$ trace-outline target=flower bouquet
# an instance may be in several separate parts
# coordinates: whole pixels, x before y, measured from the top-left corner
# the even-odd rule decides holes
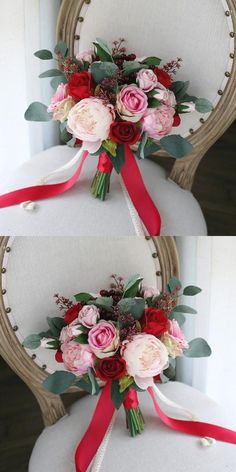
[[[161,293],[154,289],[145,287],[140,276],[136,274],[125,283],[121,277],[113,274],[110,288],[101,290],[99,296],[91,293],[77,293],[74,302],[56,294],[55,302],[63,313],[63,317],[48,318],[49,330],[45,332],[28,336],[24,341],[24,347],[30,349],[42,347],[56,351],[55,358],[58,363],[64,366],[64,370],[59,370],[46,378],[43,383],[45,388],[56,395],[66,391],[69,387],[74,386],[96,395],[105,383],[101,396],[108,411],[110,406],[111,415],[124,404],[127,426],[132,437],[143,432],[144,421],[138,400],[138,393],[147,390],[158,396],[163,396],[158,389],[158,384],[175,378],[176,358],[181,356],[194,357],[210,356],[211,350],[206,341],[200,338],[187,342],[181,328],[185,320],[185,314],[197,313],[194,309],[188,306],[179,304],[179,297],[183,294],[187,296],[194,296],[202,290],[197,287],[188,285],[182,292],[180,281],[174,277],[169,282],[165,291]],[[112,419],[107,412],[106,427]]]
[[[179,159],[192,152],[192,144],[178,134],[171,134],[173,129],[181,124],[181,114],[196,112],[205,113],[212,111],[212,104],[204,98],[198,98],[187,93],[189,82],[176,81],[175,76],[181,65],[181,58],[162,65],[160,59],[154,56],[138,58],[135,54],[127,54],[123,39],[114,42],[113,48],[102,39],[98,38],[94,43],[94,49],[70,57],[67,45],[60,41],[55,48],[55,55],[49,50],[36,51],[35,56],[43,60],[56,59],[59,68],[49,70],[40,74],[40,78],[52,78],[51,84],[55,91],[49,106],[36,102],[30,105],[25,114],[26,121],[46,121],[55,120],[60,123],[61,139],[70,146],[78,148],[78,152],[72,160],[42,179],[39,185],[22,189],[0,196],[0,208],[20,203],[27,209],[27,202],[57,196],[72,187],[79,178],[85,160],[89,154],[98,158],[97,170],[92,183],[92,195],[104,201],[110,186],[110,176],[113,169],[121,175],[127,191],[135,207],[149,234],[153,236],[160,234],[161,221],[159,213],[146,188],[135,158],[142,159],[162,149],[174,158]],[[75,165],[81,159],[80,164],[73,176],[67,181],[57,184],[45,185],[49,178]]]

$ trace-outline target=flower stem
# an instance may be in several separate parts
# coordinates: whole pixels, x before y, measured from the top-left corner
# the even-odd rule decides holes
[[[107,193],[109,193],[110,187],[110,173],[106,173],[98,171],[97,171],[94,178],[93,183],[92,181],[91,191],[95,198],[98,198],[103,201],[105,200]]]

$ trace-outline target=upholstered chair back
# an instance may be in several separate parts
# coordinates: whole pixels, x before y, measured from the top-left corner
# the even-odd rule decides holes
[[[40,348],[33,352],[22,347],[23,339],[30,334],[38,333],[47,329],[46,317],[62,316],[55,303],[54,294],[57,293],[73,300],[73,295],[82,291],[98,293],[100,289],[109,286],[111,273],[119,274],[126,278],[139,272],[143,276],[145,285],[161,289],[171,275],[178,272],[178,263],[174,241],[170,238],[160,238],[156,240],[132,237],[122,238],[44,238],[17,237],[13,239],[3,238],[1,246],[1,302],[0,337],[1,341],[0,352],[13,369],[24,379],[37,395],[39,388],[42,398],[46,392],[41,389],[40,382],[47,374],[62,369],[55,360],[53,351]]]
[[[228,126],[234,117],[236,108],[231,100],[231,110],[225,113],[234,92],[233,79],[235,75],[234,48],[234,43],[236,15],[235,0],[115,0],[63,0],[58,23],[58,37],[66,40],[75,52],[86,50],[91,46],[96,37],[101,37],[111,42],[119,38],[125,38],[128,51],[135,52],[139,57],[157,55],[166,63],[178,57],[183,60],[181,69],[178,73],[176,80],[190,80],[191,86],[189,93],[196,96],[208,98],[214,105],[214,111],[205,115],[197,113],[182,115],[182,125],[175,132],[192,138],[198,157],[194,156],[198,163],[199,159]],[[182,162],[176,165],[172,177],[185,188],[191,187],[191,178],[184,175],[190,170],[183,167]],[[196,169],[197,164],[191,164],[191,173]],[[180,176],[180,167],[183,173]]]

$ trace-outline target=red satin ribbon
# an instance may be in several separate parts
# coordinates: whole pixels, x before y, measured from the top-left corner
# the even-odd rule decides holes
[[[111,399],[111,382],[109,381],[103,389],[99,399],[90,424],[78,447],[77,448],[75,456],[76,472],[86,472],[89,466],[97,452],[102,442],[113,417],[115,410],[114,406]]]
[[[156,236],[160,235],[161,223],[161,217],[146,188],[141,174],[134,155],[132,151],[128,145],[125,145],[125,162],[123,168],[122,166],[121,174],[127,190],[132,201],[138,213],[140,218],[144,224],[150,236]]]
[[[102,392],[95,410],[93,417],[89,426],[76,451],[75,459],[76,467],[76,472],[86,472],[88,468],[95,456],[103,440],[112,419],[115,409],[111,400],[111,382],[108,382]],[[220,441],[236,444],[236,432],[223,427],[203,422],[183,420],[179,420],[168,417],[161,409],[158,404],[154,392],[150,386],[148,390],[153,402],[155,410],[164,424],[174,430],[194,436],[213,438]],[[137,408],[138,404],[137,394],[135,390],[131,390],[127,395],[124,403],[125,409]]]
[[[181,420],[175,419],[169,417],[163,412],[158,404],[154,393],[151,387],[149,387],[148,391],[151,397],[156,411],[163,423],[172,429],[176,430],[183,433],[201,437],[208,437],[213,438],[220,441],[236,444],[236,432],[223,427],[211,424],[198,421]]]
[[[100,172],[111,174],[113,167],[113,166],[109,158],[105,152],[99,156],[99,159],[97,169]]]
[[[138,397],[136,390],[130,388],[127,394],[123,403],[124,407],[127,411],[129,409],[134,409],[138,408],[139,404]]]
[[[73,187],[76,182],[79,178],[85,161],[88,155],[88,152],[84,152],[80,163],[78,168],[72,177],[68,180],[61,183],[56,184],[40,185],[23,188],[15,191],[10,192],[1,196],[0,197],[0,208],[2,208],[28,201],[35,201],[54,197],[63,193]]]

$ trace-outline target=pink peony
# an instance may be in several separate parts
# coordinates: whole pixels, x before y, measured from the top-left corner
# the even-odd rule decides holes
[[[146,389],[153,384],[153,378],[163,372],[168,366],[168,352],[164,344],[158,339],[155,336],[144,333],[135,335],[131,341],[124,341],[121,352],[122,356],[126,362],[127,370],[128,374],[133,377],[137,385],[142,389]]]
[[[79,325],[77,321],[75,321],[69,325],[63,328],[62,328],[59,339],[62,344],[67,342],[73,339],[83,333],[83,330],[81,330],[81,326]]]
[[[113,105],[105,104],[104,101],[98,98],[91,97],[82,100],[73,107],[69,113],[68,118],[68,131],[72,133],[74,137],[82,141],[84,150],[88,150],[90,153],[94,153],[100,148],[102,141],[108,139],[111,124],[115,118]]]
[[[181,329],[178,323],[174,318],[173,320],[169,320],[168,332],[163,335],[161,339],[162,341],[165,345],[168,351],[169,355],[173,358],[184,355],[183,354],[183,350],[188,348],[189,347],[188,343],[185,338],[184,334]]]
[[[130,85],[128,86],[124,86],[120,92],[117,97],[117,109],[120,116],[124,121],[138,122],[141,118],[147,109],[148,105],[148,99],[146,94],[140,89],[135,85]]]
[[[62,102],[68,96],[67,89],[67,84],[65,84],[61,83],[57,88],[57,89],[51,100],[51,102],[48,108],[48,112],[54,112],[60,102]]]
[[[91,328],[95,325],[100,317],[100,313],[98,308],[94,305],[85,305],[80,311],[78,316],[78,320],[81,324],[90,329]]]
[[[93,367],[94,363],[94,356],[89,346],[85,344],[80,344],[73,341],[69,341],[61,346],[62,354],[62,358],[65,366],[67,370],[79,374],[77,375],[82,375],[86,373],[89,367]]]
[[[175,109],[171,107],[167,107],[166,105],[163,105],[158,108],[148,109],[143,119],[143,131],[147,132],[151,138],[157,140],[169,134],[172,128],[175,114]]]
[[[98,358],[103,358],[113,356],[117,350],[119,346],[119,333],[115,326],[112,322],[106,321],[101,321],[93,327],[89,332],[88,338],[88,342],[91,349]]]
[[[157,86],[158,82],[158,80],[156,74],[150,69],[142,69],[138,72],[137,77],[137,81],[140,88],[146,93],[152,90]]]
[[[161,84],[159,84],[161,87],[155,90],[155,93],[154,98],[158,99],[160,101],[165,105],[169,107],[175,107],[177,103],[176,100],[175,94],[170,90],[166,89],[163,85],[162,87]]]
[[[76,57],[76,58],[78,61],[82,61],[92,63],[95,55],[94,56],[94,51],[91,49],[77,54]]]

